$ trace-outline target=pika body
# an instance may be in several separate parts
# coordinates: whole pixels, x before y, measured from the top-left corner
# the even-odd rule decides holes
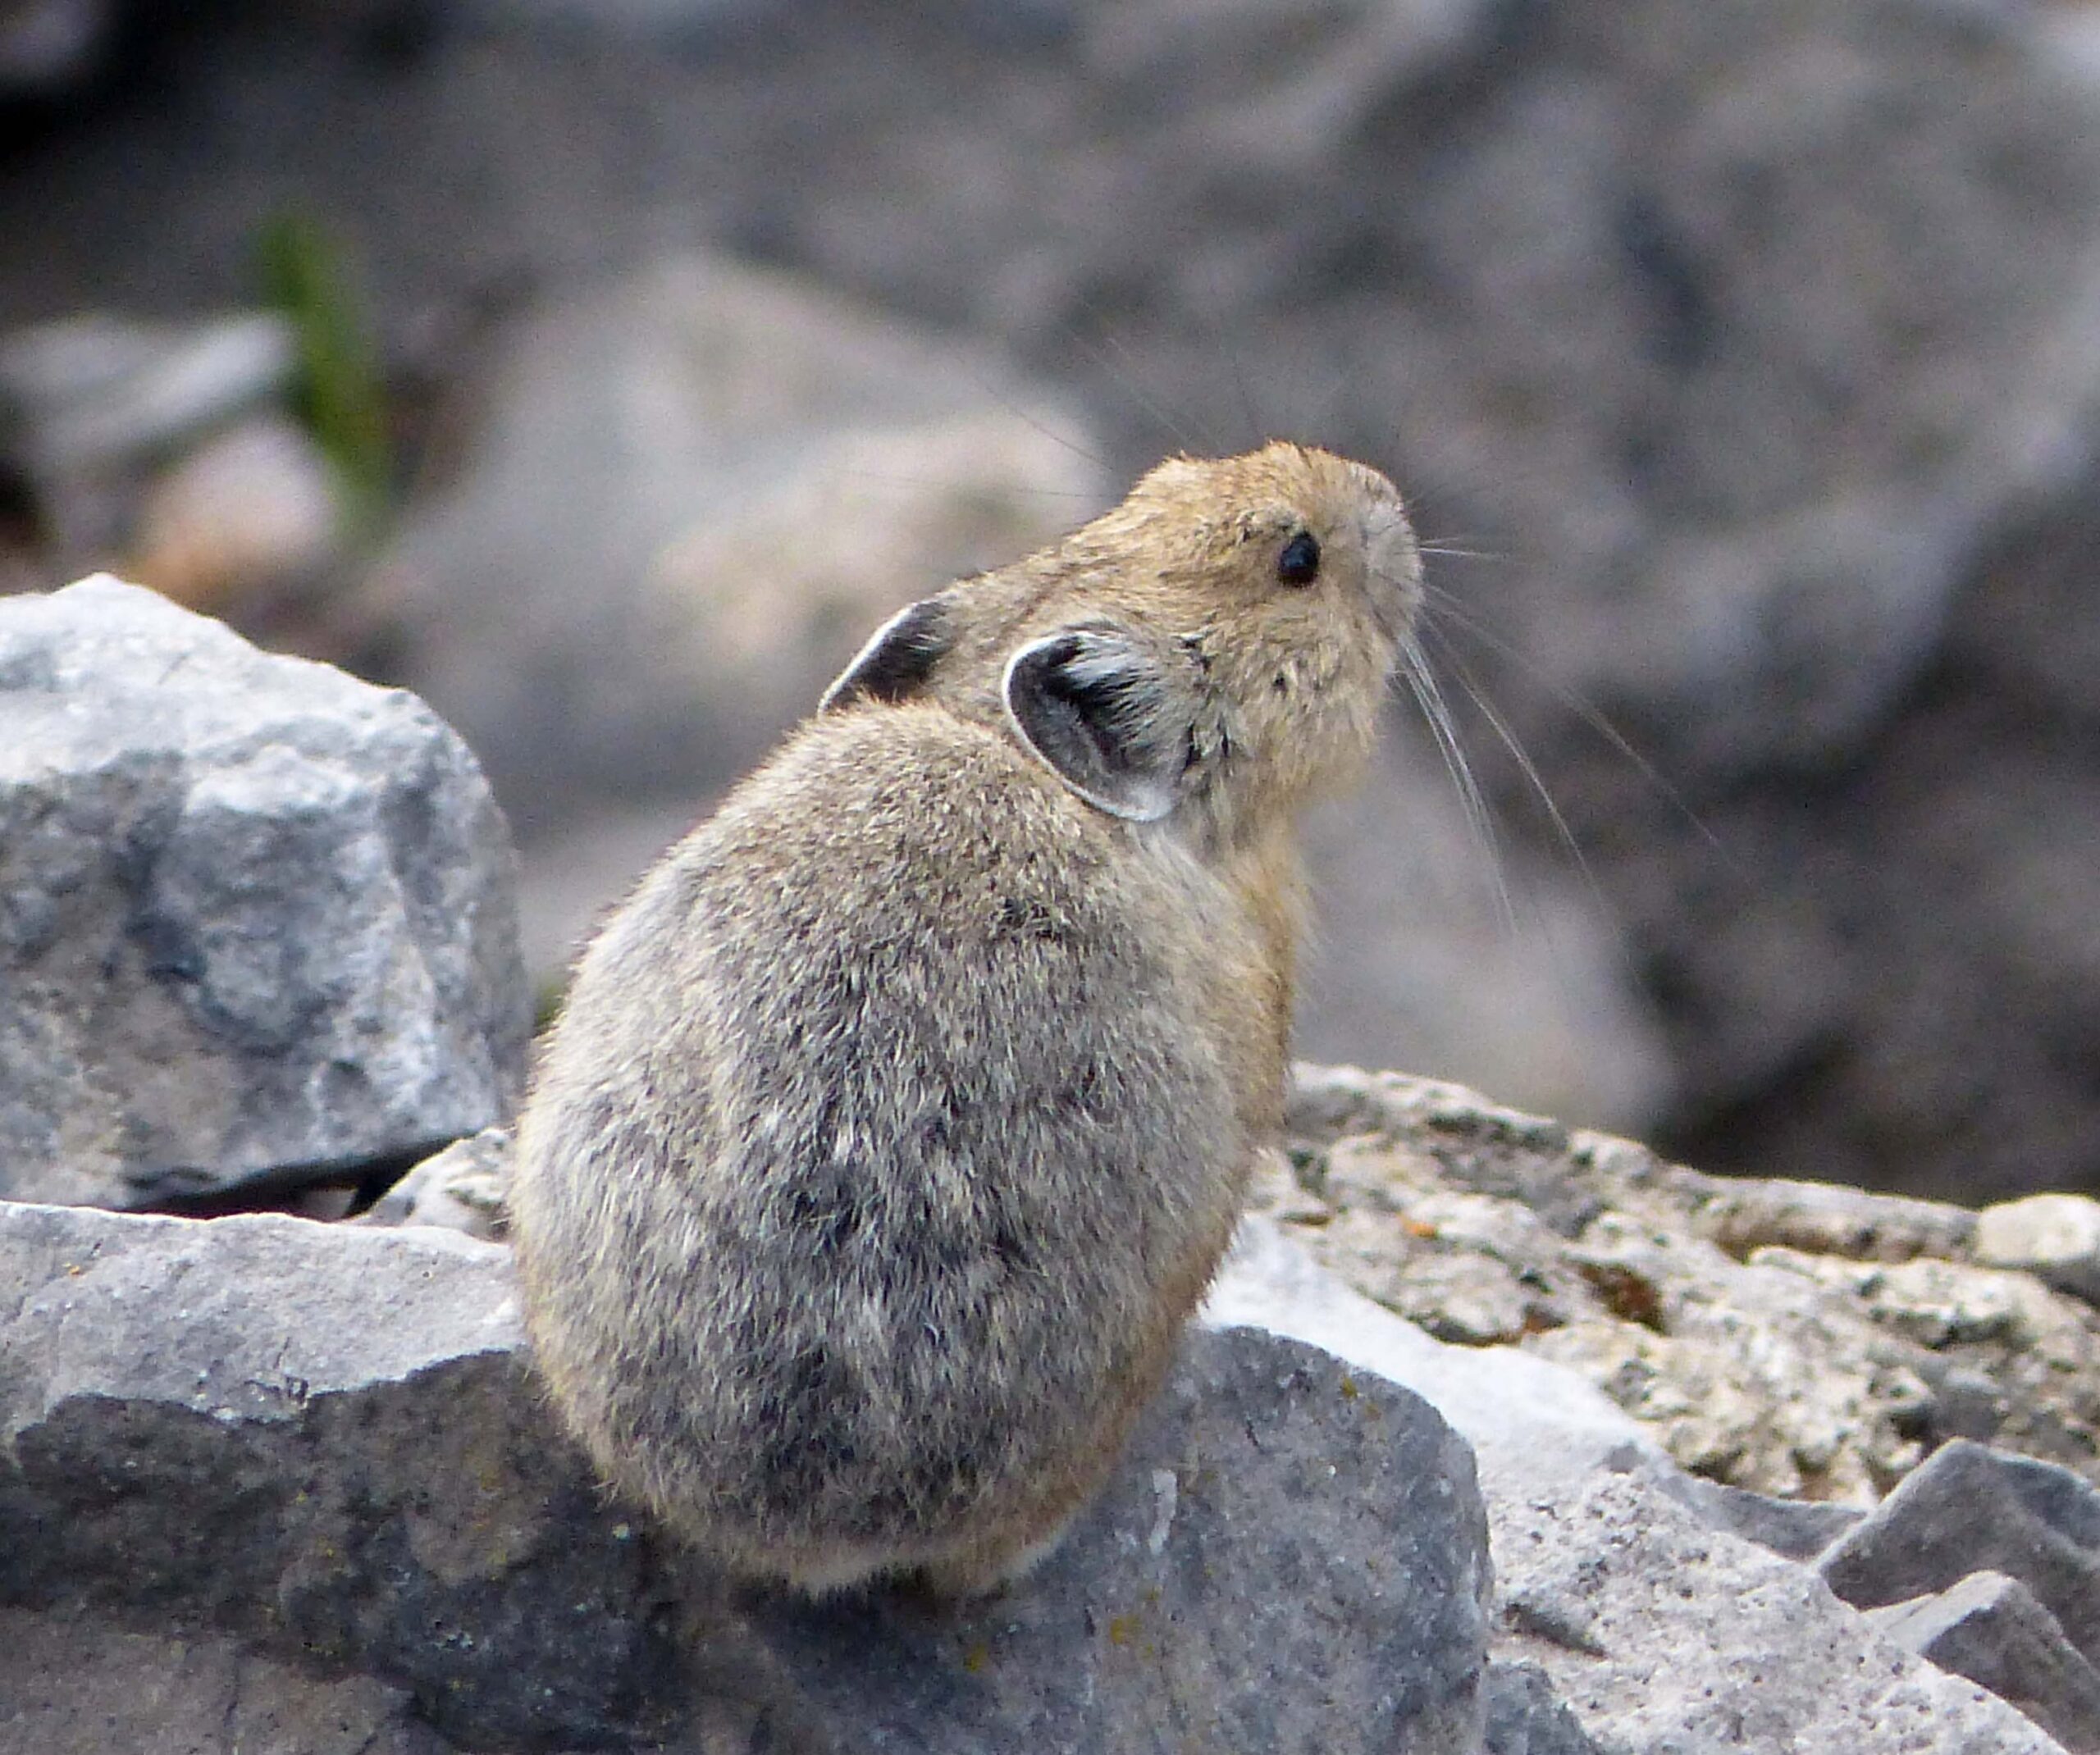
[[[511,1214],[527,1328],[555,1406],[609,1482],[732,1574],[823,1593],[885,1575],[911,1574],[950,1596],[992,1591],[1026,1570],[1105,1480],[1230,1239],[1251,1167],[1280,1134],[1303,893],[1294,825],[1306,803],[1349,782],[1370,752],[1388,679],[1421,605],[1421,561],[1400,495],[1379,472],[1318,449],[1276,443],[1244,456],[1163,462],[1113,508],[1051,547],[908,606],[876,632],[784,745],[643,878],[582,956],[520,1119]]]

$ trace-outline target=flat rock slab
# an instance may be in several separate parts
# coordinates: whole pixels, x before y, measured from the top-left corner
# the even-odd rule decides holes
[[[0,599],[0,1197],[135,1208],[268,1195],[416,1153],[505,1118],[523,1078],[531,1003],[517,946],[514,863],[502,819],[472,754],[425,705],[315,663],[262,654],[221,626],[103,576],[52,594]]]
[[[199,1221],[0,1205],[0,1593],[34,1632],[0,1648],[0,1696],[63,1749],[82,1703],[52,1691],[52,1670],[109,1678],[114,1640],[153,1638],[140,1657],[170,1700],[226,1699],[229,1643],[277,1674],[308,1675],[382,1748],[674,1747],[746,1749],[1399,1751],[1472,1755],[1481,1747],[1488,1575],[1485,1516],[1464,1443],[1418,1398],[1303,1346],[1251,1330],[1195,1333],[1110,1490],[1039,1571],[1001,1598],[958,1611],[893,1590],[815,1606],[732,1587],[653,1542],[641,1519],[601,1500],[581,1461],[549,1426],[521,1354],[506,1251],[436,1229],[329,1227],[270,1215]],[[264,1690],[251,1709],[289,1724],[304,1706]]]
[[[1686,1755],[1710,1750],[1787,1751],[1789,1755],[2057,1755],[2061,1746],[2007,1703],[1897,1648],[1835,1598],[1812,1570],[1699,1524],[1690,1512],[1637,1475],[1601,1473],[1557,1499],[1495,1508],[1495,1553],[1504,1593],[1504,1656],[1522,1654],[1542,1667],[1584,1728],[1609,1755]]]

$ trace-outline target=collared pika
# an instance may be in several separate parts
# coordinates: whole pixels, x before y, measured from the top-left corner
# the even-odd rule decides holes
[[[823,1593],[881,1573],[916,1572],[948,1593],[988,1590],[1025,1569],[1105,1479],[1227,1244],[1253,1160],[1279,1133],[1302,899],[1293,820],[1307,800],[1350,777],[1370,749],[1388,674],[1420,601],[1418,554],[1397,493],[1380,474],[1321,451],[1279,443],[1240,458],[1162,463],[1120,505],[1050,549],[908,607],[879,631],[778,751],[645,878],[582,957],[520,1122],[512,1214],[529,1329],[555,1406],[609,1479],[731,1571]]]

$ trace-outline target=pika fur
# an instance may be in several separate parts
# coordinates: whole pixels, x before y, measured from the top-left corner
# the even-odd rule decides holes
[[[1381,475],[1322,451],[1278,443],[1240,458],[1162,463],[1116,507],[1052,548],[909,607],[879,631],[786,744],[643,878],[582,958],[520,1122],[512,1219],[530,1333],[555,1406],[609,1480],[731,1571],[822,1593],[881,1574],[916,1571],[945,1593],[989,1590],[1025,1569],[1103,1481],[1226,1247],[1254,1157],[1280,1131],[1302,896],[1293,819],[1307,800],[1350,778],[1370,750],[1386,677],[1420,602],[1418,549],[1397,493]]]

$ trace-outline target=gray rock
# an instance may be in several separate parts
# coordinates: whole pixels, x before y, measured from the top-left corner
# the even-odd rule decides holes
[[[1827,1186],[1716,1178],[1667,1163],[1645,1147],[1515,1111],[1448,1084],[1350,1069],[1299,1067],[1288,1118],[1290,1161],[1256,1178],[1252,1204],[1359,1292],[1449,1342],[1477,1350],[1512,1347],[1580,1374],[1691,1473],[1764,1497],[1871,1505],[1946,1438],[1977,1437],[2100,1477],[2100,1311],[2023,1272],[1979,1266],[1970,1258],[1979,1220],[1967,1210]],[[1759,1515],[1746,1531],[1787,1552],[1832,1533],[1805,1510],[1789,1530]]]
[[[2056,1620],[2017,1580],[1987,1570],[1973,1575],[1937,1595],[1871,1611],[1869,1618],[1886,1637],[1949,1671],[1974,1680],[2015,1706],[2077,1755],[2100,1751],[2100,1672],[2070,1644]]]
[[[21,330],[0,341],[0,401],[16,422],[16,461],[35,472],[101,471],[137,464],[185,439],[194,438],[289,390],[297,369],[297,339],[286,319],[269,313],[249,312],[191,326],[150,324],[94,313]]]
[[[261,1655],[231,1637],[189,1637],[121,1630],[103,1618],[0,1607],[0,1748],[15,1755],[244,1755],[244,1752],[308,1755],[441,1755],[454,1747],[416,1716],[409,1694],[363,1675],[333,1680]]]
[[[131,1630],[195,1640],[194,1662],[158,1648],[141,1656],[173,1698],[223,1698],[228,1639],[272,1665],[304,1664],[352,1721],[404,1742],[419,1723],[472,1748],[633,1747],[673,1737],[705,1748],[1136,1749],[1478,1751],[1488,1575],[1482,1511],[1464,1445],[1415,1397],[1298,1345],[1249,1332],[1196,1334],[1108,1493],[1037,1574],[998,1599],[953,1612],[891,1592],[813,1606],[724,1588],[599,1497],[579,1460],[551,1432],[520,1357],[506,1251],[436,1229],[326,1227],[267,1215],[202,1222],[0,1206],[0,1283],[21,1290],[0,1312],[0,1594],[37,1617],[36,1653],[103,1653]],[[12,1652],[0,1653],[0,1698],[29,1701],[32,1725],[64,1725],[81,1702],[12,1686]]]
[[[127,577],[190,609],[220,616],[241,612],[244,619],[324,596],[323,586],[349,554],[355,529],[355,503],[342,476],[311,433],[284,415],[269,413],[234,424],[187,451],[154,476],[139,500],[122,570]]]
[[[1861,1507],[1816,1501],[1781,1498],[1680,1474],[1659,1483],[1712,1527],[1723,1529],[1784,1557],[1800,1561],[1812,1560],[1869,1515]]]
[[[1838,1183],[1762,1178],[1732,1178],[1713,1183],[1693,1216],[1699,1232],[1736,1259],[1746,1258],[1756,1250],[1771,1246],[1863,1261],[1903,1262],[1924,1256],[1957,1260],[1978,1241],[1979,1216],[1970,1210],[1948,1204],[1874,1193]]]
[[[522,1078],[530,1008],[517,950],[512,858],[501,818],[465,745],[418,702],[312,663],[262,654],[225,629],[112,579],[97,577],[52,595],[0,599],[0,1194],[123,1207],[262,1196],[317,1179],[354,1179],[373,1163],[422,1151],[504,1117]]]
[[[1511,1347],[1465,1348],[1447,1345],[1360,1295],[1262,1218],[1247,1219],[1201,1312],[1201,1320],[1212,1326],[1255,1325],[1319,1347],[1362,1370],[1407,1387],[1431,1402],[1472,1447],[1491,1495],[1520,1497],[1531,1490],[1557,1491],[1605,1462],[1662,1456],[1650,1436],[1577,1373]]]
[[[776,1607],[764,1625],[767,1648],[856,1748],[1148,1749],[1475,1751],[1479,1746],[1487,1571],[1484,1525],[1465,1447],[1413,1397],[1306,1348],[1244,1330],[1196,1338],[1110,1494],[1037,1576],[984,1609],[952,1622],[855,1609]]]
[[[23,477],[59,564],[75,568],[129,540],[138,490],[173,449],[203,440],[231,421],[274,407],[291,389],[298,367],[297,338],[285,319],[266,312],[243,312],[186,325],[146,323],[94,312],[29,327],[0,339],[0,460]]]
[[[2043,1194],[1986,1207],[1976,1218],[1975,1250],[1978,1259],[1993,1266],[2023,1269],[2061,1289],[2100,1305],[2100,1201],[2071,1194]]]
[[[1777,1557],[1810,1552],[1863,1516],[1857,1509],[1770,1500],[1686,1476],[1586,1383],[1509,1347],[1446,1347],[1351,1292],[1264,1220],[1249,1219],[1205,1311],[1206,1320],[1251,1320],[1331,1349],[1364,1370],[1394,1376],[1429,1397],[1477,1448],[1504,1598],[1487,1689],[1491,1749],[1686,1752],[1731,1745],[1819,1755],[2053,1750],[2056,1746],[1999,1703],[1894,1653],[1819,1584],[1814,1570]],[[1500,1133],[1507,1144],[1551,1137],[1551,1124],[1490,1110],[1472,1115],[1475,1142]],[[1307,1076],[1299,1110],[1346,1115],[1344,1081]]]
[[[1545,1672],[1588,1734],[1613,1755],[1671,1755],[1729,1748],[1826,1755],[2054,1755],[2060,1747],[2009,1705],[1897,1648],[1830,1593],[1813,1571],[1702,1525],[1667,1495],[1634,1475],[1598,1473],[1577,1490],[1550,1502],[1491,1506],[1503,1624],[1498,1657],[1528,1658]]]
[[[1564,1703],[1559,1699],[1544,1671],[1532,1663],[1497,1662],[1491,1664],[1486,1681],[1487,1755],[1598,1755],[1598,1748]]]
[[[1820,1570],[1837,1594],[1860,1607],[1879,1607],[1948,1589],[1974,1572],[1996,1571],[2018,1580],[2057,1621],[2066,1638],[2090,1662],[2100,1665],[2100,1490],[2068,1470],[1957,1440],[1942,1447],[1901,1484],[1873,1514],[1821,1557]]]

